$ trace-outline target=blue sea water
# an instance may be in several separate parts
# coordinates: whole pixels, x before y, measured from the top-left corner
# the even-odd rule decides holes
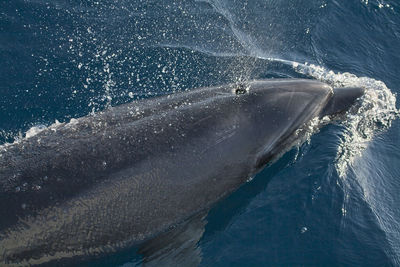
[[[272,0],[165,0],[161,1],[139,0],[1,0],[0,6],[0,143],[12,142],[40,127],[45,127],[57,121],[63,122],[112,106],[131,101],[198,87],[263,78],[291,77],[317,79],[338,86],[363,86],[367,90],[358,114],[347,114],[342,122],[336,121],[319,129],[311,129],[307,140],[289,151],[230,196],[215,205],[207,215],[204,232],[200,232],[195,254],[201,266],[400,266],[400,125],[397,101],[400,88],[400,2],[395,0],[302,0],[294,1]],[[135,266],[142,264],[143,256],[134,247],[105,257],[79,263],[86,266]],[[167,252],[179,265],[185,265],[185,253]]]

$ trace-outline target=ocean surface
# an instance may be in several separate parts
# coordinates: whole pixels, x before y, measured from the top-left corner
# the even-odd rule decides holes
[[[81,266],[139,266],[145,261],[156,266],[160,258],[180,265],[195,264],[202,266],[400,266],[400,122],[399,117],[400,67],[400,2],[396,0],[299,0],[295,1],[273,0],[162,0],[1,0],[0,6],[0,144],[14,142],[54,123],[63,122],[119,104],[203,86],[218,85],[230,82],[244,82],[251,79],[288,77],[317,79],[335,86],[363,86],[367,93],[360,102],[359,113],[347,113],[343,119],[310,131],[305,141],[292,149],[227,198],[215,205],[201,222],[190,249],[177,245],[171,249],[149,255],[135,247],[106,256],[81,262]]]

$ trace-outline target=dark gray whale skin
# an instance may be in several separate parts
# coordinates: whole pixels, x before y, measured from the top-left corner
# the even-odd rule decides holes
[[[0,263],[22,265],[45,263],[57,259],[105,253],[140,242],[157,234],[199,212],[207,209],[213,204],[239,187],[277,155],[286,149],[296,138],[296,130],[314,118],[347,110],[364,91],[357,88],[339,91],[336,99],[333,89],[326,84],[312,80],[289,79],[253,80],[245,85],[233,84],[215,87],[201,88],[110,108],[105,111],[46,128],[34,136],[0,147]]]

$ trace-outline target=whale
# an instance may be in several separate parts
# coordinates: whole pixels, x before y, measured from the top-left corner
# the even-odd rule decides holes
[[[143,242],[163,233],[191,217],[208,210],[217,202],[230,194],[290,148],[301,138],[301,130],[311,122],[327,116],[342,114],[352,108],[364,93],[364,88],[334,88],[324,82],[308,79],[265,79],[195,89],[141,100],[117,106],[63,123],[56,123],[18,141],[0,146],[0,265],[31,265],[56,262],[61,260],[106,254]]]

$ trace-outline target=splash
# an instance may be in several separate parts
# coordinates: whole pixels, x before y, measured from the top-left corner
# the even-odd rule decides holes
[[[388,129],[390,127],[393,120],[399,117],[400,113],[396,106],[396,96],[387,87],[383,82],[367,77],[359,77],[350,73],[336,73],[332,71],[327,71],[325,68],[311,64],[302,64],[294,62],[291,64],[297,72],[313,77],[324,82],[328,83],[334,87],[361,87],[365,88],[365,94],[362,98],[357,110],[351,110],[345,114],[346,118],[341,123],[345,128],[340,146],[337,151],[336,166],[340,178],[345,179],[348,168],[351,167],[357,157],[361,156],[362,152],[367,148],[368,144],[372,139],[375,133]]]
[[[61,123],[57,120],[53,123],[49,125],[39,124],[34,125],[29,128],[26,132],[19,131],[17,134],[13,134],[12,132],[0,131],[0,136],[2,137],[6,137],[13,141],[9,142],[0,143],[0,152],[6,151],[9,146],[16,144],[22,141],[33,137],[46,130],[58,131],[57,130],[58,128],[63,125],[75,125],[77,121],[77,119],[72,118],[69,123]],[[0,156],[1,158],[1,153]]]
[[[338,123],[344,128],[336,155],[335,168],[339,177],[337,184],[342,188],[344,195],[342,207],[342,215],[341,228],[345,227],[347,211],[350,206],[350,195],[353,189],[351,182],[348,178],[348,174],[352,173],[356,182],[362,189],[363,200],[367,203],[375,217],[379,226],[386,234],[387,241],[391,248],[387,251],[396,266],[400,263],[400,254],[398,251],[398,244],[399,238],[397,231],[393,231],[393,227],[398,224],[391,215],[390,210],[394,207],[386,207],[384,203],[370,190],[375,191],[366,181],[362,174],[357,174],[356,160],[360,158],[375,135],[388,129],[396,118],[400,117],[400,111],[396,107],[396,95],[381,81],[366,77],[359,77],[350,73],[336,73],[329,71],[322,67],[311,64],[302,64],[285,60],[277,59],[269,59],[292,65],[296,72],[309,76],[330,84],[335,87],[361,87],[365,88],[365,94],[362,98],[358,106],[350,110],[345,114],[345,118]],[[387,212],[380,212],[385,209]]]
[[[27,138],[27,139],[32,137],[43,131],[43,130],[47,128],[46,127],[45,125],[36,125],[38,126],[34,126],[29,129],[25,134],[25,138]]]
[[[297,62],[283,59],[269,57],[264,59],[289,65],[298,73],[308,76],[329,84],[334,87],[361,87],[365,89],[365,94],[357,107],[352,109],[345,114],[345,119],[339,122],[345,128],[340,146],[337,151],[336,166],[340,178],[345,179],[348,169],[367,147],[369,142],[373,139],[374,135],[389,128],[394,120],[400,116],[400,110],[396,108],[396,95],[386,86],[384,82],[367,77],[358,77],[355,75],[347,72],[343,73],[336,73],[323,67],[307,63],[302,64]]]

